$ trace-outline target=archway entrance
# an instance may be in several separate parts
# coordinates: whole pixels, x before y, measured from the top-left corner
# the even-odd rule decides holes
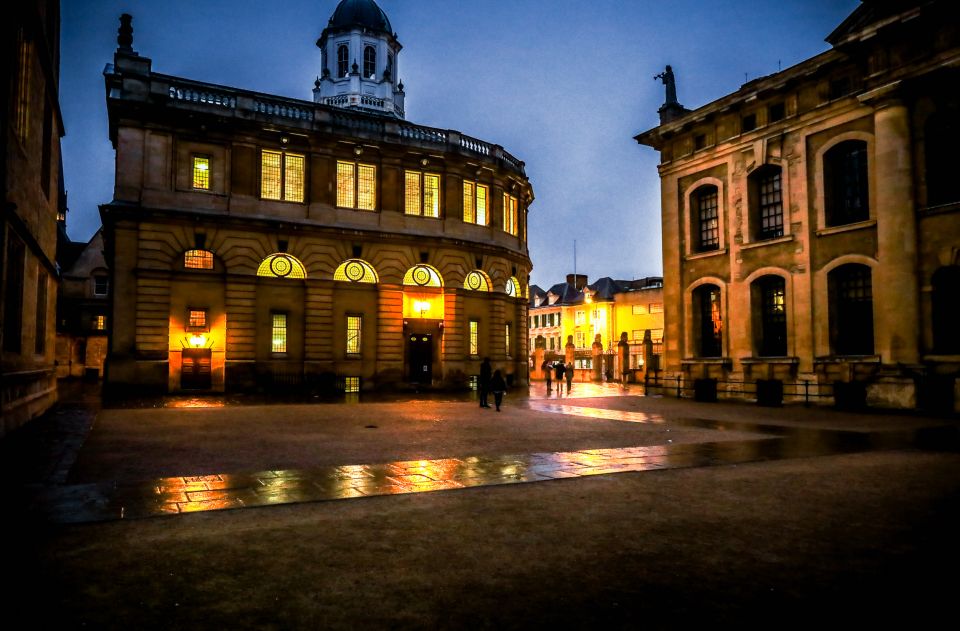
[[[429,385],[432,381],[433,355],[433,335],[424,333],[410,333],[407,337],[408,377],[411,382],[420,384]]]

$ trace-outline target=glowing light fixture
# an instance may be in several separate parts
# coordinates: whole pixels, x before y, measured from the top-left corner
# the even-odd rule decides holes
[[[429,312],[431,306],[429,301],[422,301],[418,300],[414,302],[414,309],[421,317],[425,317],[426,313]]]
[[[200,334],[190,335],[189,340],[190,346],[193,348],[205,348],[207,340],[205,335]]]

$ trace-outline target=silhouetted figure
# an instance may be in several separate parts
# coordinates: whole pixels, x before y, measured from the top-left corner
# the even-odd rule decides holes
[[[571,392],[572,382],[574,375],[574,367],[572,362],[568,362],[565,367],[565,377],[566,379],[567,393]]]
[[[660,79],[665,86],[665,92],[666,92],[664,105],[679,105],[677,97],[675,78],[671,66],[667,64],[665,71],[655,76],[654,79]]]
[[[491,366],[489,358],[484,358],[484,359],[481,365],[478,381],[479,398],[480,400],[479,404],[481,408],[489,408],[488,399],[488,394],[490,386],[491,376]]]
[[[500,370],[496,370],[493,374],[493,376],[490,380],[490,390],[493,392],[495,401],[496,411],[501,411],[500,408],[506,388],[506,383],[501,374]]]
[[[552,391],[552,380],[553,372],[551,364],[545,359],[541,366],[541,370],[544,372],[546,381],[546,389],[548,393]]]

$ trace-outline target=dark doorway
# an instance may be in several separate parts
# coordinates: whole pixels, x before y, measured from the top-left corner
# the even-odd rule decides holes
[[[210,349],[183,349],[182,357],[181,388],[185,390],[199,390],[211,388],[211,357],[212,353]]]
[[[432,381],[432,367],[433,355],[432,334],[417,333],[408,335],[408,373],[410,382],[429,385]]]

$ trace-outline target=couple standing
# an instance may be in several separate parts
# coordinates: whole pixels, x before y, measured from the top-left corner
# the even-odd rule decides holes
[[[485,358],[481,364],[478,387],[480,398],[480,408],[489,408],[490,406],[487,401],[488,392],[493,391],[496,409],[499,413],[506,387],[506,383],[499,369],[495,371],[491,374],[491,366],[489,358]]]

